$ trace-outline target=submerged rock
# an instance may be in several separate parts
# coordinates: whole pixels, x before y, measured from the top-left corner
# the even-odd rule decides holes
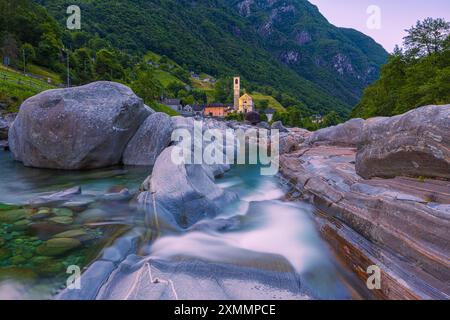
[[[107,82],[96,82],[84,86],[72,88],[51,90],[41,93],[26,100],[21,107],[18,115],[9,132],[9,144],[15,159],[31,167],[72,170],[100,168],[115,165],[119,163],[127,143],[150,113],[148,109],[144,107],[143,101],[134,94],[131,89],[119,83]]]
[[[56,256],[61,255],[78,247],[81,246],[81,241],[71,238],[54,238],[56,239],[51,239],[47,241],[43,244],[37,248],[37,253],[44,256]]]
[[[50,218],[49,221],[51,221],[55,223],[64,225],[68,225],[73,223],[73,219],[72,217],[64,216],[55,216],[57,217]]]
[[[104,201],[125,201],[129,200],[134,196],[129,192],[130,191],[126,188],[119,192],[113,193],[108,193],[99,197],[99,200]]]
[[[52,193],[40,196],[33,199],[28,202],[31,207],[37,208],[45,206],[52,206],[60,204],[68,200],[77,195],[81,195],[81,187],[77,186],[72,188],[61,191],[56,193]]]
[[[0,211],[0,222],[11,223],[27,218],[30,214],[30,212],[26,209],[16,209],[14,210],[4,211]]]
[[[55,216],[66,217],[73,217],[73,213],[72,210],[65,208],[57,208],[53,210],[53,212]]]
[[[71,230],[60,233],[53,236],[53,238],[75,238],[82,237],[88,234],[86,232],[84,229],[73,229],[75,230]]]

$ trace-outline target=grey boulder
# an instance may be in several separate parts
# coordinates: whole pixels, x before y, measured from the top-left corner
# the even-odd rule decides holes
[[[156,113],[149,116],[140,127],[125,149],[123,156],[123,163],[126,165],[154,165],[156,160],[159,155],[171,142],[172,122],[169,116],[163,113]]]
[[[150,114],[149,109],[144,106],[142,99],[136,96],[131,89],[119,83],[107,82],[97,82],[79,87],[46,91],[28,99],[22,104],[20,111],[9,132],[9,144],[15,159],[22,162],[26,166],[44,168],[74,170],[106,167],[120,163],[124,149],[139,127]]]
[[[404,114],[390,118],[378,118],[365,125],[356,158],[356,170],[359,175],[367,179],[374,177],[391,178],[389,177],[403,176],[437,178],[450,179],[450,104],[441,106],[428,106],[416,109]]]
[[[306,145],[313,146],[327,145],[336,146],[341,146],[356,147],[360,141],[365,121],[362,119],[353,119],[349,121],[339,125],[319,130],[311,134],[305,142]]]
[[[139,195],[138,200],[144,207],[151,220],[160,219],[159,224],[163,223],[178,227],[186,228],[205,218],[213,218],[224,204],[236,199],[236,195],[227,192],[217,186],[214,182],[214,175],[213,168],[205,165],[177,164],[172,157],[172,153],[176,151],[177,146],[171,146],[163,151],[156,161],[150,181],[149,191],[144,192]]]

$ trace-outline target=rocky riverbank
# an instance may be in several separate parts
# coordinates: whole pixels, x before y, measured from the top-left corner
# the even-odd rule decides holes
[[[450,159],[449,148],[450,106],[430,106],[417,109],[397,117],[365,120],[355,119],[339,126],[301,135],[305,141],[293,152],[282,155],[280,162],[282,174],[293,186],[292,198],[307,200],[314,204],[317,209],[317,220],[322,234],[344,263],[364,280],[368,277],[367,268],[372,265],[380,266],[382,274],[382,289],[375,291],[380,298],[399,299],[448,299],[450,295],[450,268],[448,263],[450,255],[450,183],[448,179]]]

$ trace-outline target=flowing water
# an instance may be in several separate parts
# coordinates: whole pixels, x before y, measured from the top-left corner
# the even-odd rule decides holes
[[[65,286],[66,268],[71,265],[88,266],[104,248],[110,246],[114,240],[133,228],[153,228],[145,224],[145,212],[141,212],[134,201],[106,201],[100,196],[126,188],[135,194],[146,176],[151,172],[151,168],[114,168],[84,172],[71,172],[31,169],[13,161],[9,153],[0,152],[0,298],[49,298]],[[217,180],[218,186],[239,194],[239,201],[225,207],[217,218],[201,222],[185,231],[159,230],[159,236],[143,242],[137,253],[145,257],[168,262],[192,260],[234,268],[242,267],[246,270],[265,270],[269,272],[295,274],[301,280],[302,296],[292,295],[293,298],[345,299],[356,298],[354,291],[348,284],[349,275],[339,267],[315,227],[312,207],[302,203],[292,203],[281,201],[287,191],[278,178],[260,176],[258,167],[244,166],[235,167],[222,178]],[[83,194],[74,200],[85,204],[79,208],[68,210],[62,205],[58,208],[23,208],[10,207],[4,204],[20,205],[46,192],[57,192],[75,186],[81,186]],[[75,239],[78,245],[63,252],[46,252],[45,247],[49,240],[61,238],[61,232],[63,237]],[[19,211],[19,216],[16,220],[6,213]],[[19,210],[28,210],[25,214]]]

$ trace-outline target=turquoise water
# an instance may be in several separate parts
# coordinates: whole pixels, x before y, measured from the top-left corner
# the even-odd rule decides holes
[[[118,201],[99,201],[97,196],[127,188],[133,194],[137,193],[140,185],[150,172],[151,168],[120,167],[84,172],[55,171],[26,168],[12,160],[10,153],[0,152],[0,213],[0,298],[50,298],[65,286],[67,267],[71,265],[87,266],[96,259],[101,251],[124,233],[136,227],[153,228],[145,224],[145,212],[140,212],[134,200]],[[181,255],[188,259],[198,259],[215,263],[279,270],[282,265],[282,272],[295,272],[301,276],[308,298],[335,299],[348,299],[356,297],[348,284],[348,275],[337,264],[316,230],[313,217],[314,208],[304,203],[290,203],[283,201],[286,190],[278,178],[260,176],[258,167],[243,166],[235,167],[217,182],[219,186],[239,195],[240,200],[222,209],[216,221],[232,221],[233,228],[208,228],[208,220],[205,228],[192,228],[186,231],[175,233],[171,230],[161,230],[160,237],[143,244],[139,253],[169,261]],[[81,185],[83,198],[94,199],[83,207],[74,209],[69,212],[61,204],[59,208],[23,208],[22,204],[46,192],[55,192]],[[74,248],[60,253],[48,252],[48,243],[68,231],[72,232],[65,235],[67,244],[77,244]],[[251,252],[259,256],[257,262],[248,257]],[[8,213],[23,209],[13,218]],[[4,203],[20,205],[18,208],[5,206]]]
[[[152,168],[140,167],[118,167],[101,170],[73,172],[46,170],[27,168],[12,159],[10,153],[1,151],[0,156],[0,298],[48,299],[65,286],[68,275],[66,271],[69,266],[76,265],[82,269],[95,259],[104,247],[109,245],[118,237],[134,227],[144,225],[143,213],[139,211],[133,201],[101,201],[98,196],[128,188],[132,194],[136,193],[141,183],[150,172]],[[30,208],[24,205],[32,199],[45,194],[57,192],[80,185],[83,193],[73,199],[86,203],[78,208],[66,209],[63,204],[58,207],[46,207]],[[60,239],[62,234],[69,248],[63,252],[49,252],[47,244],[54,239]]]

